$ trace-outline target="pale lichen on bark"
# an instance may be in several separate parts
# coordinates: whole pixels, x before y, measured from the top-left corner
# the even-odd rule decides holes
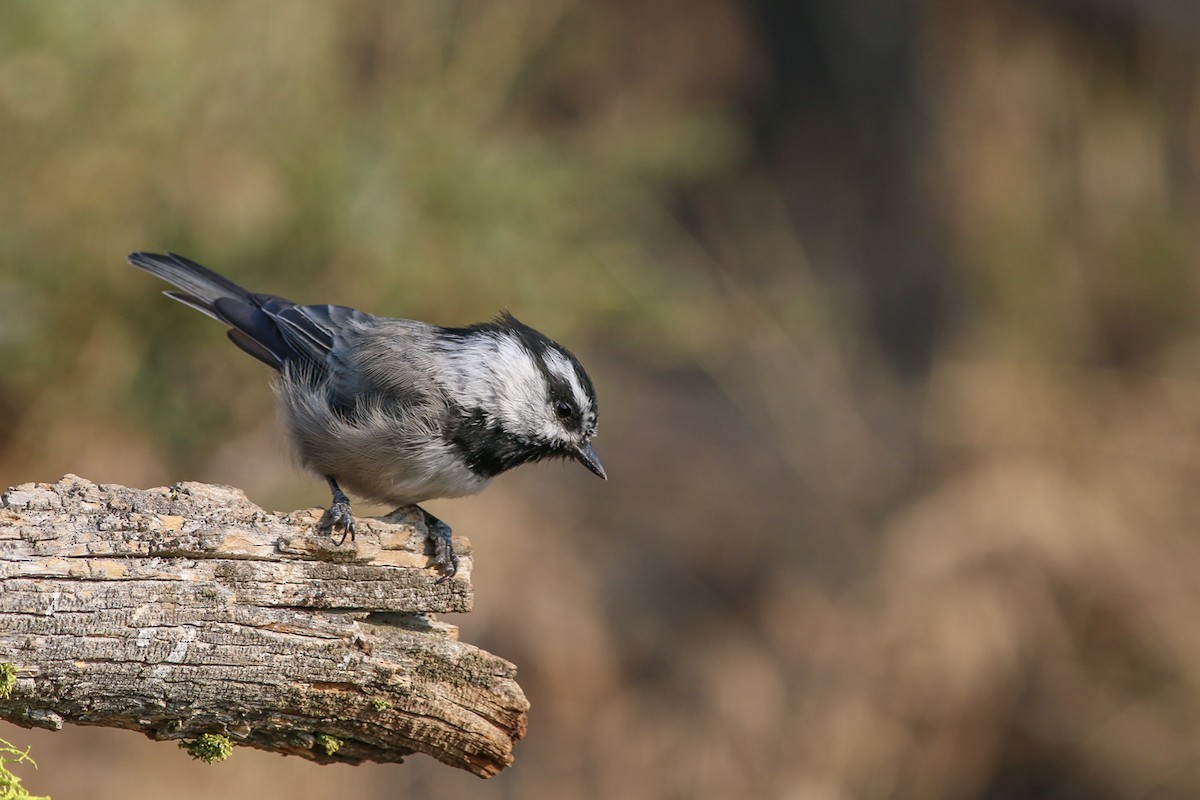
[[[19,485],[0,496],[0,661],[15,664],[17,681],[9,699],[0,699],[0,717],[23,726],[57,729],[67,722],[138,730],[155,739],[190,740],[208,732],[227,736],[236,744],[300,756],[322,763],[394,762],[415,751],[482,776],[492,776],[512,762],[512,744],[524,734],[527,705],[511,663],[457,640],[457,629],[429,615],[472,610],[471,551],[465,539],[454,541],[461,560],[458,575],[440,584],[417,514],[359,520],[356,540],[343,545],[316,530],[320,510],[273,514],[256,507],[236,488],[190,483],[149,490],[94,484],[69,474],[56,483]]]

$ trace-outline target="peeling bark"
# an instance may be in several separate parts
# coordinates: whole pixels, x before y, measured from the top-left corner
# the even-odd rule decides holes
[[[516,681],[514,665],[457,639],[457,628],[431,618],[432,613],[471,611],[471,553],[467,540],[454,539],[460,562],[458,574],[442,584],[427,551],[423,519],[400,512],[384,518],[358,520],[357,541],[344,543],[315,531],[319,510],[281,514],[265,513],[234,488],[193,483],[147,490],[95,484],[69,474],[56,483],[19,485],[0,496],[0,661],[15,664],[18,679],[9,699],[0,699],[0,717],[18,725],[56,729],[67,723],[127,728],[157,739],[191,740],[204,733],[223,733],[236,743],[325,763],[397,762],[414,751],[488,778],[512,762],[512,744],[524,734],[528,703]],[[333,751],[321,733],[341,741]]]

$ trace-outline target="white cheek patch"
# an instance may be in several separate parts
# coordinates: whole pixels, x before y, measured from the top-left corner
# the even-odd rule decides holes
[[[456,401],[467,408],[484,408],[497,417],[506,430],[532,438],[551,439],[560,427],[550,414],[545,380],[529,353],[515,340],[507,336],[490,336],[472,346],[447,352],[453,368],[447,374],[455,378],[452,391]]]

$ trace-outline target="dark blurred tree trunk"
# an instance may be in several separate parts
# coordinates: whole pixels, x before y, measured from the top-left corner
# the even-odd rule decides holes
[[[798,230],[822,261],[856,273],[874,335],[898,371],[921,374],[929,364],[938,332],[944,323],[947,276],[947,227],[939,216],[931,122],[918,85],[920,3],[879,0],[850,4],[816,0],[759,0],[753,3],[770,70],[765,90],[752,107],[763,166],[771,172],[787,200]]]

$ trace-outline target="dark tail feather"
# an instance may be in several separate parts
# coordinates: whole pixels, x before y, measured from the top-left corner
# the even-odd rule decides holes
[[[248,335],[235,328],[230,328],[227,332],[228,338],[244,352],[273,368],[277,370],[282,370],[282,361],[276,354]]]
[[[246,353],[276,369],[295,354],[282,335],[276,322],[263,309],[263,303],[269,301],[283,309],[294,305],[288,301],[268,295],[254,295],[220,275],[184,257],[169,253],[165,255],[140,252],[128,255],[129,263],[177,287],[180,291],[168,291],[163,294],[231,327],[228,333],[230,340]]]
[[[165,255],[137,252],[126,257],[130,264],[158,277],[180,289],[182,293],[170,292],[165,294],[219,320],[214,311],[215,300],[228,297],[249,302],[249,292],[218,274],[184,257],[169,253]]]

